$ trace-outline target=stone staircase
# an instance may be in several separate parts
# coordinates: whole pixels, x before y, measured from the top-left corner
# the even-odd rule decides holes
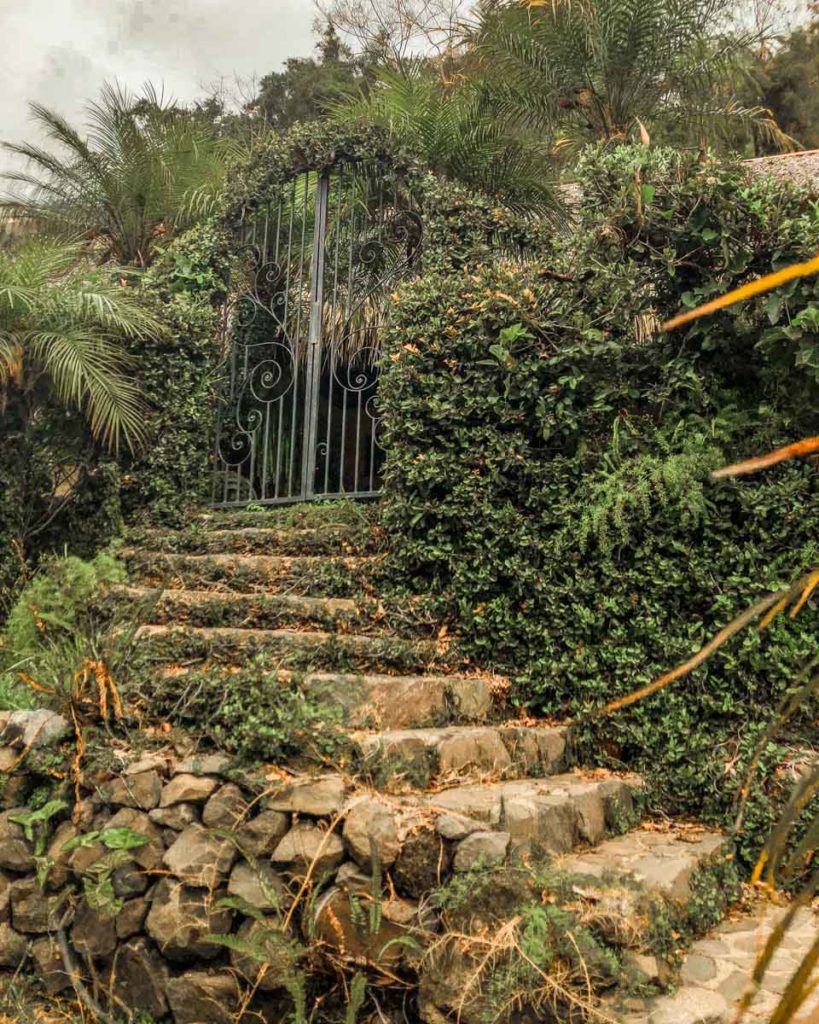
[[[290,828],[272,854],[273,868],[285,871],[319,851],[323,867],[337,873],[335,893],[377,861],[394,878],[400,899],[416,911],[442,876],[549,860],[552,870],[573,881],[570,903],[601,928],[611,888],[635,903],[648,900],[669,908],[673,920],[687,922],[686,907],[700,897],[710,878],[718,891],[731,856],[722,835],[710,829],[642,821],[641,779],[597,770],[585,771],[573,763],[570,730],[556,722],[516,719],[505,704],[507,681],[474,670],[458,660],[456,648],[428,622],[417,628],[406,608],[384,608],[374,581],[383,542],[368,516],[360,522],[315,522],[316,509],[288,510],[286,524],[277,523],[277,512],[207,514],[182,531],[152,530],[134,538],[123,552],[130,583],[111,590],[114,606],[141,609],[143,620],[136,637],[138,657],[160,678],[222,672],[226,686],[255,659],[263,658],[273,678],[296,682],[305,699],[333,710],[348,747],[337,763],[278,765],[279,793],[267,799],[272,812],[289,816]],[[638,965],[642,987],[657,994],[635,1000],[609,996],[602,1004],[609,1020],[659,1024],[670,1021],[667,998],[658,993],[674,982],[643,938],[617,935],[610,941]],[[420,1012],[427,1023],[474,1019],[443,984],[422,984]],[[679,1024],[730,1019],[731,1005],[726,998],[724,1016],[678,1015]],[[711,891],[716,915],[732,894]]]

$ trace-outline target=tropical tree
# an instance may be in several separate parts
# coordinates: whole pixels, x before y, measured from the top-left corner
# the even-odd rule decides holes
[[[82,133],[56,112],[36,103],[31,105],[33,119],[49,140],[56,144],[56,151],[30,143],[3,145],[6,150],[28,162],[28,169],[4,174],[13,189],[0,204],[8,216],[36,222],[38,226],[71,237],[80,237],[98,243],[100,258],[143,267],[150,263],[158,246],[178,230],[184,229],[214,209],[236,143],[219,137],[209,122],[165,100],[148,84],[140,98],[117,86],[105,85],[99,100],[87,107],[87,134]]]
[[[564,4],[545,0],[483,0],[472,33],[472,44],[480,57],[499,114],[535,130],[558,128],[564,142],[576,144],[600,140],[621,140],[639,132],[645,141],[648,134],[705,147],[729,125],[752,122],[779,145],[788,142],[765,108],[741,104],[732,85],[743,72],[750,37],[732,29],[733,0],[573,0]]]
[[[269,73],[261,79],[256,97],[246,105],[246,112],[265,125],[283,131],[298,121],[314,120],[322,116],[329,105],[363,84],[366,62],[363,58],[356,58],[342,42],[330,20],[323,31],[317,45],[315,57],[301,58],[289,58],[285,63],[283,70]]]
[[[163,328],[116,275],[116,268],[96,268],[83,259],[81,245],[36,238],[17,248],[0,250],[0,421],[5,439],[10,442],[16,433],[25,431],[42,407],[56,404],[81,412],[95,438],[113,451],[123,444],[133,449],[141,440],[145,410],[121,342],[122,338],[158,337]]]
[[[368,92],[333,106],[332,115],[339,120],[359,119],[380,126],[390,134],[398,145],[407,149],[435,173],[500,196],[509,207],[542,213],[558,209],[554,188],[555,176],[548,145],[524,130],[510,131],[506,121],[498,116],[483,89],[481,81],[464,76],[443,77],[437,65],[423,58],[401,60],[393,67],[383,66],[377,71]]]

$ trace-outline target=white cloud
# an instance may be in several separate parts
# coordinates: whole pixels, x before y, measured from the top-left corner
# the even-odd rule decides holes
[[[104,81],[116,79],[135,90],[148,80],[164,87],[165,93],[185,102],[200,94],[206,86],[222,78],[259,76],[277,68],[288,56],[307,55],[313,47],[311,28],[313,15],[312,0],[72,0],[0,0],[0,67],[3,71],[0,92],[0,140],[15,141],[31,137],[27,106],[30,101],[45,103],[76,122],[86,102],[95,97]],[[9,159],[0,154],[0,163]]]

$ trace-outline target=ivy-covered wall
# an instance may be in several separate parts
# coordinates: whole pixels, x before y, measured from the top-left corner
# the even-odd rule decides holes
[[[674,334],[658,333],[658,320],[757,274],[812,254],[819,224],[811,198],[787,186],[747,181],[739,167],[700,164],[676,154],[638,149],[593,152],[582,164],[584,200],[580,230],[549,268],[503,264],[429,277],[399,290],[380,392],[388,452],[384,517],[392,541],[388,580],[424,594],[437,613],[447,618],[474,661],[511,673],[518,703],[541,714],[578,714],[632,690],[689,657],[708,637],[754,599],[819,561],[819,475],[811,465],[788,465],[757,479],[711,482],[711,468],[817,431],[817,286],[812,279]],[[735,788],[729,783],[800,667],[815,653],[819,615],[815,605],[763,635],[748,633],[687,680],[585,732],[588,751],[606,761],[643,769],[656,784],[666,807],[724,820]],[[760,791],[749,823],[749,848],[773,810]],[[572,280],[553,280],[557,264]],[[769,750],[769,764],[784,752]]]

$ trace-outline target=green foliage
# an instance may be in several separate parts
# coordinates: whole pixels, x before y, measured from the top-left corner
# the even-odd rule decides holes
[[[73,556],[52,559],[44,563],[40,571],[22,593],[9,616],[3,633],[2,656],[5,664],[33,657],[52,639],[70,637],[88,628],[94,604],[101,584],[123,582],[126,577],[124,568],[114,557],[106,553],[100,553],[91,561],[87,562]]]
[[[87,106],[87,134],[79,131],[53,110],[32,103],[32,115],[47,137],[59,147],[57,154],[33,144],[3,144],[7,150],[33,164],[33,171],[6,172],[5,178],[19,188],[1,204],[8,214],[71,237],[80,236],[100,241],[105,256],[125,264],[149,266],[156,252],[176,230],[183,230],[214,211],[224,181],[229,156],[236,152],[235,144],[217,138],[210,124],[163,100],[152,86],[146,86],[142,96],[137,98],[120,87],[105,84],[99,100]]]
[[[486,75],[490,102],[496,117],[554,132],[559,141],[572,143],[637,138],[645,126],[659,139],[703,146],[725,135],[737,122],[749,123],[775,141],[781,141],[781,134],[765,109],[741,104],[734,86],[744,66],[750,35],[731,28],[731,16],[736,6],[729,0],[684,0],[670,5],[666,0],[590,0],[584,4],[521,3],[503,0],[481,7],[474,42]]]
[[[135,289],[122,287],[114,267],[98,268],[85,259],[78,245],[37,240],[0,253],[0,425],[5,440],[0,453],[0,617],[4,614],[41,553],[68,549],[87,558],[116,535],[121,526],[118,466],[104,450],[138,443],[143,437],[145,407],[126,347],[157,339],[164,333],[159,321],[145,308]]]
[[[168,525],[182,523],[185,511],[205,501],[210,484],[209,461],[215,418],[217,386],[222,365],[220,302],[224,299],[231,263],[224,232],[212,223],[196,227],[170,244],[142,280],[142,292],[169,328],[165,336],[154,341],[143,340],[133,348],[141,388],[150,407],[144,426],[148,444],[123,467],[122,496],[123,511],[128,520],[159,520]]]
[[[348,742],[340,729],[343,713],[341,708],[310,697],[300,689],[296,678],[284,683],[277,679],[278,662],[260,655],[239,672],[226,676],[216,668],[169,678],[159,677],[154,666],[135,667],[130,683],[134,696],[138,693],[152,719],[163,718],[206,737],[217,747],[248,761],[259,760],[270,763],[283,763],[294,756],[308,754],[320,761],[336,760]]]
[[[810,467],[790,464],[751,486],[706,480],[711,466],[816,432],[817,383],[807,351],[817,351],[817,334],[771,338],[765,301],[719,315],[672,337],[637,328],[786,260],[813,254],[816,207],[790,186],[746,182],[732,166],[704,166],[671,153],[624,149],[587,155],[583,165],[586,192],[580,232],[568,246],[564,267],[574,280],[554,281],[538,267],[494,266],[470,274],[429,276],[403,289],[395,307],[380,395],[388,451],[384,521],[393,543],[385,579],[421,593],[434,613],[446,617],[468,656],[513,675],[518,702],[540,713],[581,714],[648,682],[685,660],[749,602],[814,564],[818,553],[814,522],[819,480]],[[584,753],[645,771],[669,810],[696,812],[725,823],[733,795],[725,773],[740,769],[758,724],[767,720],[815,644],[817,611],[808,607],[796,622],[777,622],[769,633],[744,635],[682,684],[580,732]],[[816,281],[806,281],[783,296],[782,318],[789,324],[814,307]],[[766,815],[761,813],[743,835],[741,853],[747,859]],[[773,781],[758,795],[762,807],[782,799],[781,788]],[[807,729],[808,713],[792,724],[796,734]]]
[[[107,828],[83,833],[66,842],[61,849],[66,853],[79,848],[87,848],[100,844],[104,846],[111,851],[127,851],[140,848],[149,842],[147,837],[128,828]]]
[[[814,13],[813,20],[803,27],[798,27],[784,39],[779,47],[754,63],[748,89],[759,103],[770,109],[780,127],[808,150],[819,147],[819,94],[817,88],[819,77],[819,21]]]
[[[288,58],[282,71],[269,73],[260,80],[257,96],[246,106],[254,124],[259,121],[263,124],[280,132],[285,131],[297,123],[315,120],[322,116],[333,102],[365,81],[366,62],[359,58],[354,58],[349,50],[340,40],[330,21],[318,42],[316,58]]]
[[[54,557],[44,562],[41,569],[19,596],[10,613],[0,640],[0,704],[5,707],[31,706],[35,693],[21,682],[18,673],[34,678],[44,686],[49,686],[59,679],[61,686],[70,685],[71,674],[91,651],[89,646],[100,625],[97,609],[100,586],[105,583],[124,582],[125,570],[110,554],[101,553],[88,563],[74,556]]]
[[[66,408],[78,410],[88,423],[91,434],[113,451],[123,442],[130,447],[140,440],[143,408],[120,342],[122,338],[159,337],[164,330],[142,305],[134,292],[123,288],[116,280],[116,267],[99,270],[84,262],[79,245],[38,240],[8,251],[0,250],[0,386],[3,396],[1,419],[8,436],[22,435],[41,407],[54,400]]]
[[[410,152],[435,174],[501,198],[511,208],[554,214],[557,207],[554,184],[554,167],[541,140],[510,130],[507,122],[488,105],[477,81],[458,79],[446,84],[437,69],[424,59],[404,60],[396,67],[380,67],[365,94],[334,105],[333,118],[341,123],[356,122],[375,124],[384,130],[395,143]]]

